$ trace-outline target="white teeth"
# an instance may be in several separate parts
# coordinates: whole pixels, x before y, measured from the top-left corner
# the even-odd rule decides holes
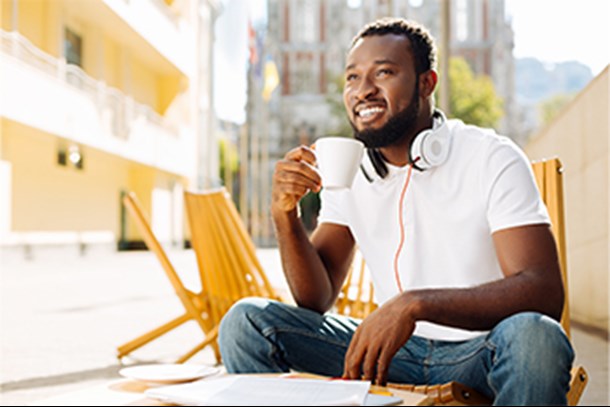
[[[383,109],[379,107],[372,107],[370,108],[366,108],[359,111],[358,114],[361,117],[365,118],[377,113],[379,113],[383,111]]]

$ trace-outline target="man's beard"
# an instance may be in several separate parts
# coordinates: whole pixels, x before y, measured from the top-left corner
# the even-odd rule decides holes
[[[415,128],[419,109],[419,93],[416,87],[413,97],[409,106],[390,118],[385,125],[378,129],[367,129],[359,131],[351,120],[350,121],[356,139],[362,141],[367,148],[380,148],[389,146],[394,144],[403,138]]]

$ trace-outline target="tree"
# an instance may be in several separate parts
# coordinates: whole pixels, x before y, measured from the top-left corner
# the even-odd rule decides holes
[[[235,175],[238,173],[240,164],[236,148],[230,141],[225,138],[220,138],[218,146],[219,158],[219,171],[222,183],[238,203],[237,194],[233,191]]]
[[[348,136],[352,135],[353,131],[346,114],[343,98],[344,79],[342,74],[338,75],[333,75],[329,73],[330,81],[329,91],[325,94],[325,100],[329,107],[334,123],[332,133],[342,136]]]
[[[458,57],[452,57],[449,65],[450,93],[450,117],[458,118],[466,123],[484,127],[495,127],[503,114],[502,99],[497,96],[493,83],[489,77],[485,76],[475,76],[472,70],[464,58]]]

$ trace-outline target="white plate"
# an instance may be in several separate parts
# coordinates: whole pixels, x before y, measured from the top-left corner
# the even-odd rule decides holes
[[[203,365],[189,364],[153,364],[149,365],[143,365],[124,368],[119,371],[119,374],[127,378],[154,384],[170,384],[187,382],[195,380],[218,373],[219,369]]]

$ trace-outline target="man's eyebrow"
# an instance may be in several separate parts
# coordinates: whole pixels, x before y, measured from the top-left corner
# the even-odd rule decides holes
[[[383,59],[385,60],[378,60],[374,61],[374,64],[379,65],[391,64],[392,65],[400,65],[396,62],[388,59]]]
[[[374,61],[374,64],[377,65],[384,65],[388,64],[395,65],[400,65],[396,62],[388,59],[381,59],[383,60],[378,60]],[[345,68],[346,71],[352,69],[353,69],[357,66],[355,65],[357,64],[354,63],[347,65]]]

